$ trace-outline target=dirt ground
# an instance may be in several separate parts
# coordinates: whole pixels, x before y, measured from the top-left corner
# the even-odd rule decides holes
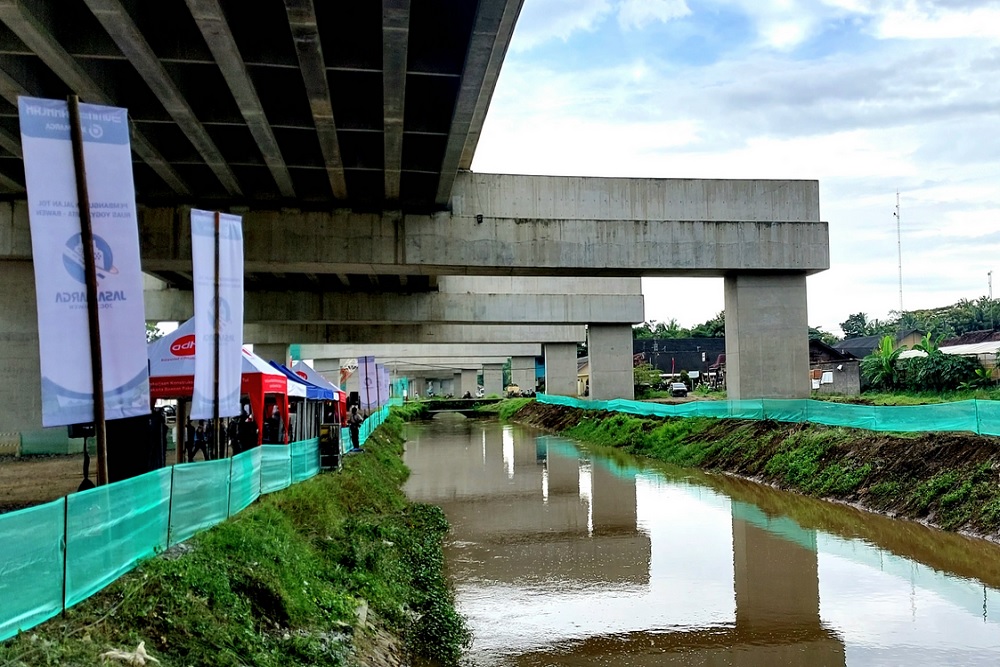
[[[83,454],[75,455],[19,458],[7,457],[0,458],[0,513],[11,511],[57,499],[72,492],[76,491],[82,480]],[[95,462],[91,460],[91,479],[94,480]]]

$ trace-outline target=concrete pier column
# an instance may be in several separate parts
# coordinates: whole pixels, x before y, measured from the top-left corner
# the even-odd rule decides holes
[[[478,388],[477,376],[478,374],[476,369],[463,369],[461,373],[461,392],[463,396],[467,391],[471,393],[474,398],[476,396]]]
[[[504,392],[503,381],[503,364],[486,364],[483,366],[484,386],[486,396],[494,395],[503,396]]]
[[[410,396],[417,395],[422,398],[426,396],[427,390],[427,381],[425,377],[417,376],[411,380]]]
[[[290,358],[290,344],[253,344],[253,353],[260,357],[265,361],[275,361],[287,365]]]
[[[464,394],[466,390],[463,384],[463,375],[460,369],[453,374],[453,388],[452,392],[455,398],[461,398]]]
[[[632,329],[630,325],[589,325],[588,330],[588,348],[590,372],[590,398],[598,400],[607,400],[617,398],[634,399],[634,389]]]
[[[41,418],[41,381],[35,289],[33,266],[30,261],[2,261],[0,265],[0,314],[0,382],[6,389],[0,411],[0,433],[11,434],[4,439],[20,439],[22,452],[51,453],[67,453],[69,444],[66,427],[43,429]]]
[[[726,361],[726,382],[729,399],[776,398],[808,398],[810,394],[806,274],[783,274],[761,275],[738,274],[725,277]]]
[[[573,343],[545,343],[544,348],[545,372],[545,393],[552,395],[568,396],[573,397],[577,396],[577,345]]]
[[[523,391],[534,391],[536,387],[536,381],[535,358],[528,356],[515,356],[511,358],[511,381]]]

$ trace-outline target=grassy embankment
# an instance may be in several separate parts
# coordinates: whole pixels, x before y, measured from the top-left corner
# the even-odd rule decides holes
[[[734,473],[813,496],[846,501],[895,516],[919,519],[949,530],[963,530],[996,538],[1000,532],[1000,443],[999,439],[959,433],[891,434],[816,425],[698,418],[643,418],[617,413],[586,411],[534,403],[522,406],[508,419],[560,432],[568,437],[684,466]]]
[[[190,540],[185,547],[149,561],[66,614],[0,645],[0,665],[94,665],[109,648],[134,649],[141,640],[162,665],[254,665],[259,667],[297,665],[391,664],[402,655],[428,657],[442,664],[456,664],[469,637],[443,576],[442,538],[449,527],[439,507],[408,503],[399,488],[409,473],[402,463],[402,420],[394,415],[366,443],[365,453],[348,457],[341,473],[328,473],[263,498],[234,518]]]
[[[943,403],[963,401],[972,399],[1000,401],[1000,387],[991,389],[980,389],[958,390],[942,392],[866,392],[858,396],[841,396],[837,395],[823,396],[815,396],[816,399],[834,402],[874,405],[899,406]]]

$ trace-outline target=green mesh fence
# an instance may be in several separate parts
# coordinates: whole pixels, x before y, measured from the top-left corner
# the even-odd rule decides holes
[[[171,471],[168,467],[138,477],[72,494],[67,497],[66,524],[66,607],[71,606],[94,594],[134,567],[139,560],[149,557],[166,547],[171,494]]]
[[[260,447],[262,451],[261,476],[261,493],[265,494],[274,492],[290,486],[292,478],[291,461],[291,448],[283,445],[264,445]]]
[[[291,457],[292,483],[298,483],[311,477],[319,472],[319,461],[318,438],[291,443]]]
[[[60,613],[63,608],[64,556],[65,498],[46,504],[0,515],[0,596],[0,640],[15,636],[18,632],[32,627]]]
[[[248,506],[260,495],[288,487],[291,483],[315,476],[320,471],[318,438],[284,445],[264,445],[229,459],[174,465],[138,477],[74,494],[47,504],[0,515],[0,642],[43,622],[97,592],[134,567],[138,562],[221,522]],[[363,440],[389,415],[387,406],[370,416],[362,427]]]
[[[260,447],[256,447],[232,458],[232,464],[229,504],[229,515],[231,516],[243,510],[261,495],[262,469],[262,452]]]
[[[693,401],[675,405],[651,403],[619,399],[601,401],[540,394],[536,399],[541,403],[593,410],[607,410],[642,416],[671,417],[703,417],[814,423],[879,431],[906,432],[965,431],[986,435],[1000,435],[1000,402],[972,400],[948,403],[911,406],[870,406],[834,403],[825,401],[805,400],[760,399],[736,401]]]
[[[229,458],[195,463],[177,464],[173,466],[173,490],[170,523],[170,546],[185,541],[197,533],[213,526],[228,518],[229,500],[229,474],[231,465]]]

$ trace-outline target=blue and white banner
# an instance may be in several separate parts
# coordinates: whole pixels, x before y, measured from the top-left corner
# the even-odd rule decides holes
[[[94,421],[95,415],[83,249],[68,108],[66,101],[19,97],[19,113],[36,288],[42,396],[42,425],[47,427]],[[106,420],[149,414],[150,408],[142,280],[127,109],[81,104],[80,109],[98,285],[99,314]]]
[[[362,410],[371,410],[378,407],[377,376],[377,365],[373,356],[366,356],[357,358],[359,382],[359,398]]]
[[[241,217],[228,214],[219,214],[219,305],[215,304],[215,212],[193,209],[191,215],[196,350],[194,385],[191,419],[213,419],[215,358],[215,321],[217,312],[219,317],[219,414],[220,418],[240,415],[243,330],[243,238]]]

